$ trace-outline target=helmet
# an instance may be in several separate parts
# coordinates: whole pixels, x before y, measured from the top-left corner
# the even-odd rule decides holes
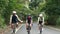
[[[13,11],[13,13],[16,13],[16,11]]]
[[[39,14],[39,16],[43,16],[43,14]]]

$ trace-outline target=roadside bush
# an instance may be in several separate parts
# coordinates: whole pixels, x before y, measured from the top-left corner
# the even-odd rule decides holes
[[[2,18],[0,14],[0,28],[4,28],[6,25],[3,18]]]
[[[58,19],[57,17],[56,24],[56,25],[60,25],[60,15]]]
[[[56,21],[58,17],[59,16],[54,15],[50,15],[52,16],[49,16],[47,21],[49,25],[56,25]]]

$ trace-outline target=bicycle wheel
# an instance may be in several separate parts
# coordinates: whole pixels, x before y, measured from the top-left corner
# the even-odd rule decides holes
[[[28,28],[28,34],[30,34],[31,27],[29,25]]]
[[[30,34],[30,31],[28,31],[28,34]]]
[[[42,25],[40,28],[40,34],[42,34]]]
[[[40,34],[42,34],[42,28],[40,31]]]

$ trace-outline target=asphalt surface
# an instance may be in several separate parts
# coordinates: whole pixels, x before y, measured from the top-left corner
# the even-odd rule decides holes
[[[56,31],[56,30],[44,27],[43,30],[42,34],[60,34],[60,31]],[[31,34],[39,34],[39,30],[38,29],[37,24],[33,24],[31,31]],[[24,25],[15,33],[18,34],[27,34],[26,26]],[[8,34],[11,34],[11,32],[8,32]]]

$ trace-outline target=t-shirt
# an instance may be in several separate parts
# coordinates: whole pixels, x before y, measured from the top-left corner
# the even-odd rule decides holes
[[[16,23],[18,21],[16,16],[14,14],[12,17],[12,23]]]

